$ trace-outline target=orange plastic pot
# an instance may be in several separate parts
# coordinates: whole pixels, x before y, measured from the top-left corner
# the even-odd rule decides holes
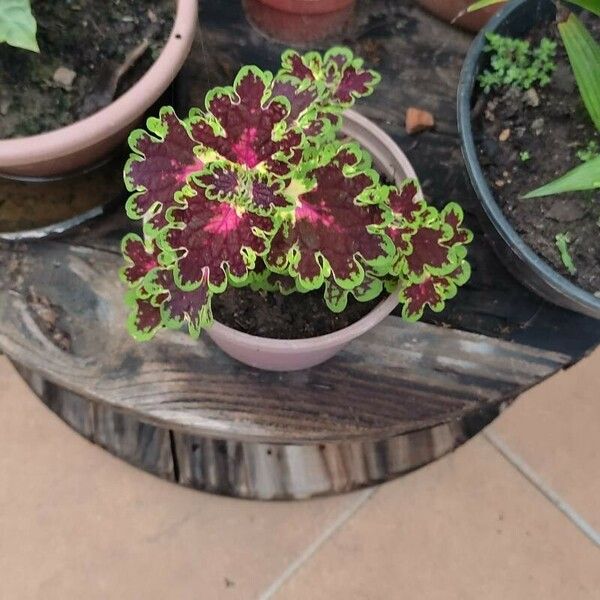
[[[323,14],[342,10],[353,4],[354,0],[258,0],[261,2],[277,10],[291,13],[308,15]]]
[[[501,5],[493,6],[470,13],[464,13],[461,17],[457,18],[469,5],[473,3],[473,0],[416,0],[420,5],[439,18],[468,30],[473,31],[479,31],[488,21]]]
[[[244,7],[249,21],[255,28],[268,37],[281,43],[297,45],[304,45],[316,43],[331,36],[337,35],[344,27],[353,15],[354,7],[354,0],[345,3],[343,8],[332,12],[320,13],[295,14],[274,8],[263,0],[244,0]]]
[[[40,177],[52,177],[64,175],[91,166],[105,157],[127,138],[129,132],[142,117],[145,112],[164,92],[172,82],[188,56],[194,37],[197,21],[197,0],[178,0],[173,30],[162,52],[154,64],[134,86],[108,106],[94,114],[68,126],[43,134],[8,140],[0,140],[0,174],[15,176]]]

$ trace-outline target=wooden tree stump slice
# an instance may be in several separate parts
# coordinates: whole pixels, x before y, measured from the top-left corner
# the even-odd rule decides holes
[[[600,322],[551,306],[529,292],[506,272],[485,241],[475,218],[477,202],[465,181],[454,117],[454,97],[460,64],[471,38],[442,24],[411,5],[375,1],[361,4],[353,22],[339,37],[379,68],[385,80],[381,90],[360,109],[391,133],[413,161],[427,195],[440,204],[455,198],[466,207],[468,225],[477,233],[469,255],[474,267],[473,279],[441,315],[429,314],[424,323],[408,324],[393,315],[332,360],[316,368],[295,373],[263,373],[230,360],[205,336],[195,342],[181,332],[168,332],[147,345],[134,342],[125,331],[124,290],[116,275],[120,264],[119,239],[131,226],[120,212],[61,239],[25,244],[0,244],[0,349],[7,354],[42,401],[83,436],[131,463],[161,477],[202,490],[246,498],[277,499],[302,498],[350,490],[394,477],[441,457],[477,433],[522,392],[589,353],[600,342]],[[240,65],[247,62],[273,67],[283,47],[265,40],[248,25],[240,6],[227,0],[203,3],[198,43],[188,62],[185,91],[198,102],[208,87],[229,82]],[[412,104],[434,111],[438,130],[408,139],[403,131],[404,112]]]

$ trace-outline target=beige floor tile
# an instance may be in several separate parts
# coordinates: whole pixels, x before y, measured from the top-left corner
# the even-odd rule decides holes
[[[387,484],[366,504],[273,597],[277,600],[398,600],[413,598],[429,600],[597,600],[600,596],[600,551],[482,438],[478,438],[454,454],[401,480]]]
[[[517,453],[544,481],[576,510],[596,531],[600,532],[600,352],[598,349],[593,355],[570,369],[555,376],[524,395],[495,422],[491,429],[512,451]]]
[[[95,600],[173,599],[180,600],[250,600],[257,597],[286,566],[316,538],[320,531],[357,500],[357,495],[295,504],[246,502],[210,496],[169,484],[126,465],[73,433],[34,398],[0,355],[0,425],[2,432],[2,451],[0,455],[0,600]]]

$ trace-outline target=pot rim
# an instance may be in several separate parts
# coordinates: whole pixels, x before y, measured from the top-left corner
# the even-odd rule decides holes
[[[329,348],[336,345],[344,344],[362,335],[372,328],[390,314],[399,303],[397,289],[381,301],[377,306],[362,318],[348,326],[336,331],[323,335],[297,339],[271,338],[248,334],[223,324],[215,320],[206,331],[210,338],[212,331],[220,338],[226,337],[230,340],[235,340],[246,346],[255,345],[266,351],[275,351],[284,354],[293,354],[302,350]],[[417,179],[417,175],[408,159],[393,139],[373,122],[351,109],[344,111],[344,120],[367,130],[383,144],[393,157],[394,163],[400,165],[405,177]],[[368,141],[358,140],[373,155]]]
[[[140,106],[146,107],[146,98],[158,96],[164,91],[175,74],[171,65],[181,65],[189,52],[194,37],[197,15],[197,0],[177,0],[176,13],[171,33],[160,55],[134,86],[107,106],[91,115],[64,127],[40,134],[20,138],[0,140],[0,163],[5,168],[16,167],[45,161],[52,157],[70,154],[89,147],[97,140],[107,138],[123,129],[125,125],[135,120],[140,114]]]
[[[579,311],[597,318],[600,316],[600,298],[568,280],[551,266],[527,244],[509,222],[496,200],[478,159],[471,122],[471,102],[476,80],[477,63],[485,45],[485,35],[489,32],[495,32],[508,17],[522,6],[535,0],[515,0],[502,8],[481,30],[472,43],[464,62],[459,79],[457,109],[458,127],[461,140],[461,148],[468,175],[487,216],[503,240],[522,261],[556,293],[570,298],[580,306]]]

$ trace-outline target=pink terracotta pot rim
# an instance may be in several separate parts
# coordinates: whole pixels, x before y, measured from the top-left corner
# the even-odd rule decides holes
[[[100,140],[115,134],[128,124],[136,120],[147,107],[145,103],[147,98],[160,96],[175,75],[170,65],[181,66],[188,54],[195,32],[197,12],[197,0],[177,0],[177,7],[173,28],[168,40],[159,57],[138,82],[129,90],[109,105],[92,115],[72,124],[46,133],[14,139],[0,140],[0,164],[4,167],[16,167],[44,161],[54,156],[68,155],[86,148]]]
[[[266,351],[275,351],[282,354],[293,354],[303,350],[317,350],[329,348],[339,345],[345,344],[362,335],[371,329],[391,313],[398,304],[397,294],[393,293],[377,305],[373,310],[356,322],[342,329],[328,334],[306,338],[292,339],[285,339],[269,338],[248,334],[227,326],[215,321],[207,332],[210,337],[211,330],[221,338],[235,339],[246,345],[251,344],[255,345]]]
[[[282,339],[261,337],[245,333],[215,321],[206,332],[210,338],[212,332],[221,340],[225,339],[241,346],[254,347],[266,352],[276,352],[283,355],[292,355],[302,351],[313,351],[325,350],[344,345],[367,332],[389,315],[399,303],[398,294],[394,292],[376,306],[373,310],[356,322],[340,330],[325,335],[296,339]],[[353,110],[347,110],[344,114],[346,118],[343,128],[344,134],[353,137],[356,130],[364,134],[355,136],[358,142],[370,152],[374,159],[378,158],[377,146],[384,146],[393,158],[393,163],[400,166],[405,177],[417,179],[416,173],[412,165],[393,139],[380,128],[371,121]],[[388,171],[394,165],[388,165],[388,168],[382,167],[383,172]]]

